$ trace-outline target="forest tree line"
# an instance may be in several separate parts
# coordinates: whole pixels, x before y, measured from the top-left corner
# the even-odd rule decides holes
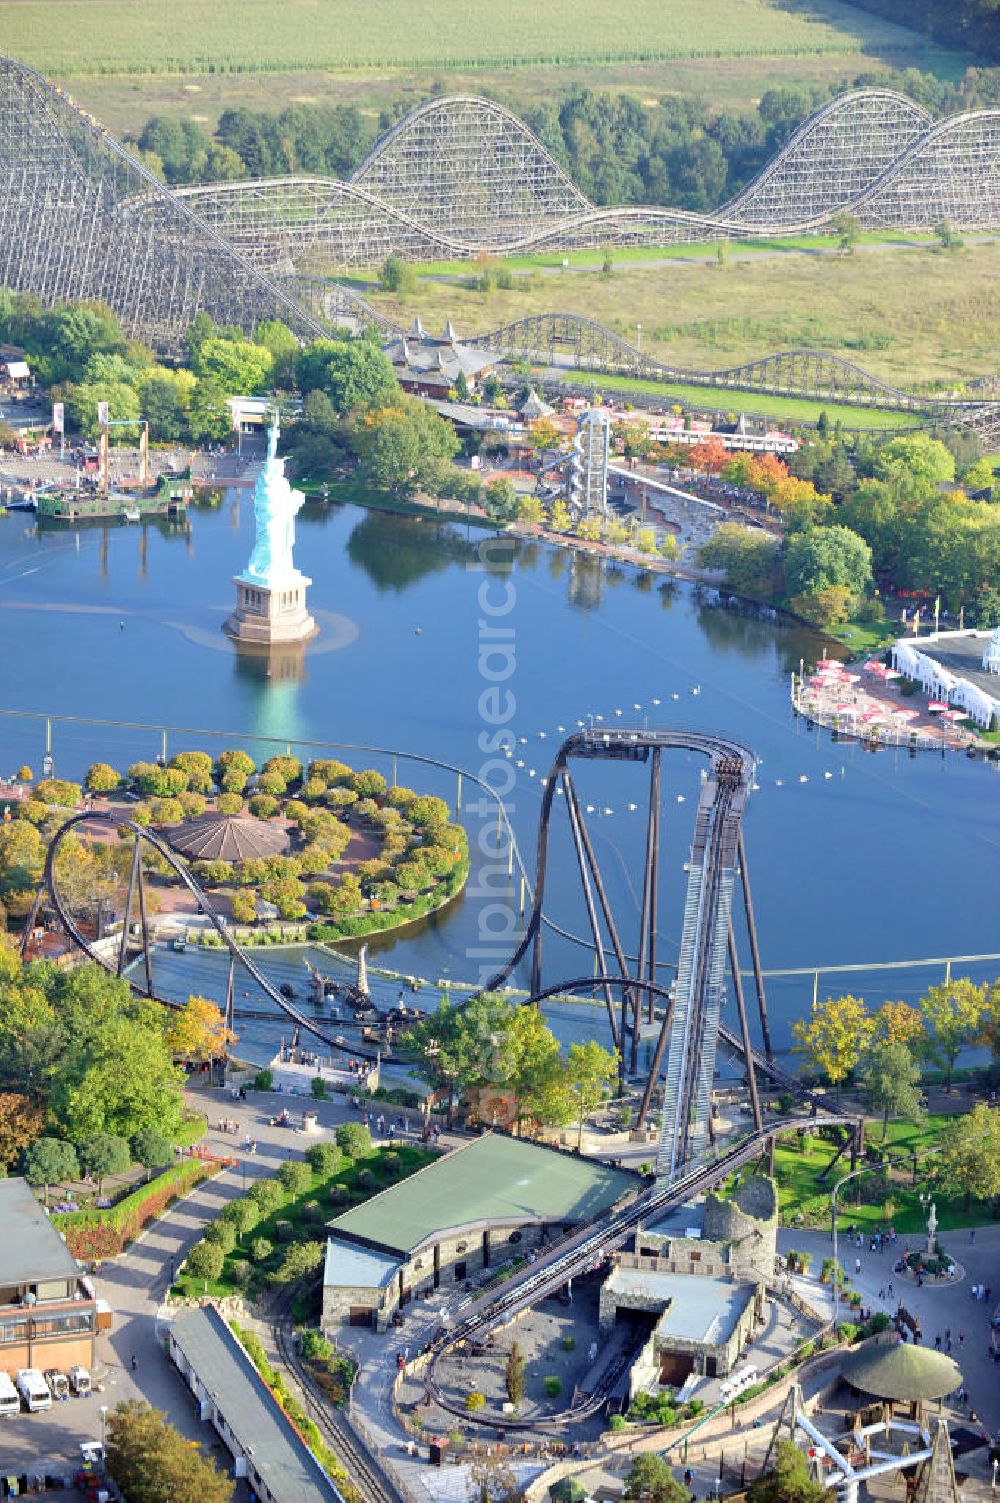
[[[809,114],[844,90],[842,85],[781,86],[766,90],[755,108],[722,111],[698,98],[665,97],[649,108],[628,94],[573,88],[543,103],[526,106],[515,97],[495,96],[522,117],[582,191],[596,204],[666,204],[697,212],[714,210],[747,185]],[[358,167],[379,136],[396,123],[411,106],[400,101],[376,117],[351,106],[290,105],[278,114],[239,108],[223,111],[213,136],[195,121],[160,115],[151,118],[131,144],[148,167],[171,186],[302,173],[345,179]],[[956,84],[915,69],[860,74],[848,87],[891,87],[905,93],[937,116],[1000,104],[1000,68],[970,68]],[[895,8],[897,0],[871,0],[871,8]],[[982,0],[959,0],[959,9],[982,8]]]

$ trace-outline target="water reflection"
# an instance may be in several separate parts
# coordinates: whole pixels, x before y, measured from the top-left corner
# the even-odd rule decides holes
[[[438,524],[396,514],[369,511],[353,529],[347,541],[347,555],[351,562],[362,569],[379,591],[402,593],[426,577],[449,570],[454,563],[470,564],[478,558],[477,542],[464,538],[452,524]]]

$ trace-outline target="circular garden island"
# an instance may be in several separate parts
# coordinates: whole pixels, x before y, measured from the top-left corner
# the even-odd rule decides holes
[[[295,756],[274,756],[258,767],[246,751],[231,748],[214,759],[204,751],[180,752],[167,764],[137,762],[123,775],[103,762],[91,765],[84,783],[89,794],[110,801],[134,823],[151,827],[183,857],[219,913],[240,925],[252,926],[265,943],[290,922],[307,922],[309,938],[330,942],[392,929],[439,908],[462,890],[468,873],[468,844],[464,827],[452,822],[445,800],[401,786],[389,787],[384,776],[374,768],[356,771],[339,760],[317,759],[304,766]],[[189,912],[194,902],[165,866],[162,881],[157,883],[158,911]]]

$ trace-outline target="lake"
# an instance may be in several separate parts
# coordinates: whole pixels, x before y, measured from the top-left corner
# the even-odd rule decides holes
[[[4,667],[2,708],[191,728],[192,735],[171,735],[167,752],[276,738],[309,756],[303,741],[347,742],[412,751],[513,782],[507,804],[531,875],[540,787],[564,728],[601,714],[612,724],[683,725],[720,731],[748,745],[761,760],[746,819],[748,855],[764,965],[771,969],[999,952],[1000,801],[996,767],[950,753],[865,752],[805,727],[789,708],[789,673],[822,654],[822,638],[800,627],[775,625],[705,605],[691,586],[531,542],[492,543],[483,531],[342,506],[301,511],[295,561],[315,581],[308,597],[322,633],[304,652],[271,662],[241,657],[220,630],[253,541],[250,492],[229,491],[217,506],[193,507],[189,529],[172,532],[154,525],[40,532],[26,513],[0,518],[0,628]],[[471,895],[404,935],[372,942],[372,955],[388,967],[438,980],[474,981],[504,949],[519,885],[474,868]],[[646,773],[641,768],[591,763],[578,776],[594,842],[630,949],[638,923]],[[667,758],[661,954],[666,962],[675,955],[683,872],[701,770],[695,758]],[[100,757],[119,767],[160,752],[158,733],[56,724],[53,747],[58,774],[76,777]],[[585,924],[570,844],[557,833],[546,898],[551,919],[579,936]],[[824,977],[821,995],[850,990],[913,1000],[942,973],[905,971]],[[791,1019],[809,1009],[812,981],[775,977],[768,990],[776,1041],[787,1044]],[[3,720],[1,771],[29,762],[38,774],[44,742],[39,722]],[[591,970],[587,952],[553,932],[546,937],[546,978],[552,981]],[[454,776],[398,762],[398,778],[455,800]],[[463,814],[474,850],[489,849],[496,814],[472,807]],[[511,762],[487,749],[507,713],[517,742]],[[390,761],[356,753],[344,759],[390,771]],[[233,734],[230,743],[196,734],[210,729]],[[466,804],[480,795],[465,782]]]

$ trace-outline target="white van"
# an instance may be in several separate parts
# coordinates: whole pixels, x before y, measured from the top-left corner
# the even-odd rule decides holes
[[[12,1417],[20,1413],[20,1403],[18,1393],[12,1380],[7,1373],[0,1371],[0,1418],[7,1418]]]
[[[75,1364],[70,1367],[69,1374],[69,1384],[75,1396],[89,1396],[92,1388],[90,1372],[83,1365]]]
[[[38,1412],[51,1409],[53,1401],[51,1393],[41,1372],[36,1369],[25,1369],[17,1371],[16,1382],[17,1388],[28,1412]]]

